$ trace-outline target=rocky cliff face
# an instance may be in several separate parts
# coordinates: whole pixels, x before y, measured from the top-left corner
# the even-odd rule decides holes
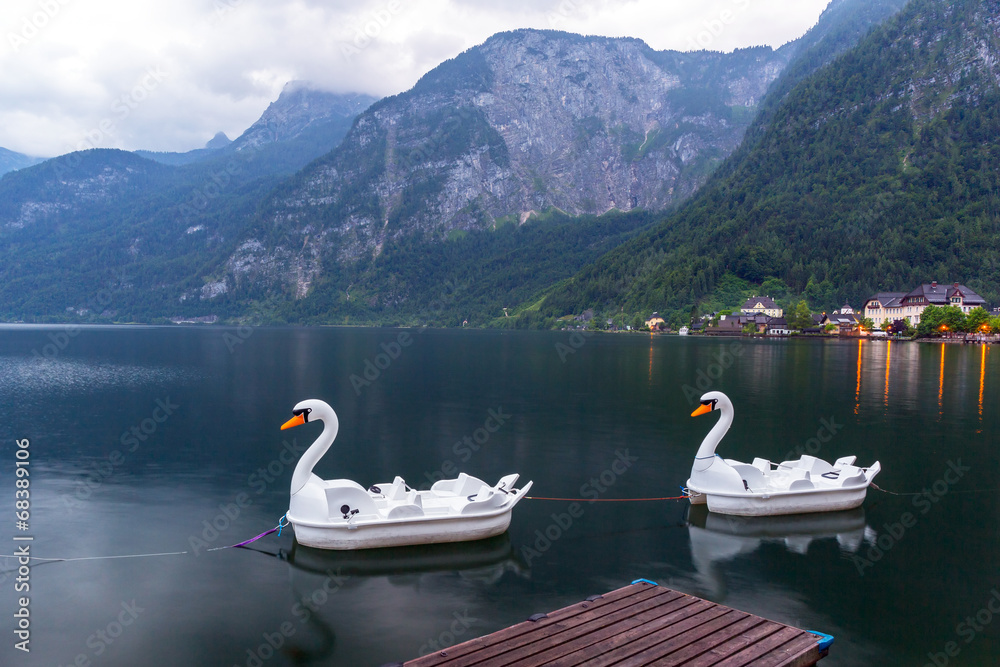
[[[113,149],[93,149],[55,158],[36,168],[9,174],[4,181],[4,196],[0,206],[0,228],[21,229],[43,220],[66,224],[75,216],[94,210],[114,200],[133,197],[142,192],[167,170],[162,166],[127,152]]]
[[[693,193],[718,163],[735,149],[766,91],[788,63],[790,49],[752,48],[728,54],[656,52],[639,40],[588,37],[545,31],[524,30],[498,35],[428,73],[411,91],[378,102],[363,114],[338,150],[309,168],[268,204],[262,227],[283,236],[277,243],[262,241],[263,233],[249,238],[229,264],[236,278],[275,279],[294,284],[300,296],[309,286],[327,255],[347,262],[378,254],[386,240],[419,233],[442,239],[454,231],[488,227],[504,220],[523,222],[533,214],[555,208],[571,214],[599,214],[614,209],[664,209]]]
[[[372,96],[357,94],[340,94],[317,90],[305,81],[293,81],[286,84],[278,99],[269,105],[261,117],[240,136],[227,147],[231,150],[240,151],[252,148],[258,148],[266,144],[295,139],[307,132],[332,121],[351,120],[375,101]]]

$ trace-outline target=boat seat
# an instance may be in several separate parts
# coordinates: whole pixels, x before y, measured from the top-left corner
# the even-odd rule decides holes
[[[751,465],[767,475],[771,470],[771,462],[768,460],[759,457],[755,457]]]
[[[859,472],[858,474],[851,476],[841,475],[840,486],[846,487],[860,485],[865,483],[867,478],[863,473]]]
[[[400,519],[425,515],[423,508],[422,497],[418,491],[413,490],[404,493],[388,511],[385,515],[387,519]]]
[[[479,492],[482,487],[490,488],[487,484],[477,478],[461,472],[456,479],[448,480],[440,480],[432,485],[431,490],[437,495],[452,496],[468,496]]]
[[[810,472],[802,468],[791,468],[787,470],[787,476],[790,481],[788,488],[790,490],[803,490],[816,488],[812,481]]]
[[[496,493],[492,488],[486,487],[477,494],[469,499],[464,504],[459,500],[457,504],[461,506],[460,511],[462,515],[476,514],[486,512],[502,505],[505,501],[506,496],[502,493]]]
[[[854,464],[856,460],[856,456],[852,455],[850,456],[845,456],[838,459],[834,462],[834,467],[841,468],[846,466],[850,466]]]
[[[812,475],[821,475],[830,472],[835,468],[826,461],[809,455],[802,455],[800,461],[799,467],[809,471]]]
[[[402,477],[396,476],[390,487],[384,491],[386,500],[391,501],[401,501],[406,498],[407,494],[406,488],[406,484]]]
[[[767,485],[763,472],[758,468],[754,466],[745,464],[741,464],[732,466],[737,472],[743,480],[752,491],[762,491]]]

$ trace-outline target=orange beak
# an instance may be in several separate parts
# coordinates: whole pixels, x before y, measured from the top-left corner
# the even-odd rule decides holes
[[[281,426],[281,430],[285,430],[305,423],[305,419],[304,414],[300,414],[295,416],[286,422]]]
[[[701,405],[690,415],[693,417],[699,416],[708,413],[712,411],[713,407],[711,403]]]

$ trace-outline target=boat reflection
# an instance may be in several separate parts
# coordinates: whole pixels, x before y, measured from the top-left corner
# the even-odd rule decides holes
[[[687,520],[693,563],[697,571],[696,579],[707,595],[716,600],[723,599],[726,589],[725,579],[717,565],[755,551],[764,543],[782,544],[791,553],[805,555],[813,540],[836,539],[843,553],[857,553],[866,542],[873,545],[878,534],[866,524],[864,507],[841,512],[755,517],[732,516],[709,512],[705,505],[694,505],[689,508]]]
[[[291,601],[289,627],[297,629],[280,651],[290,664],[364,664],[370,657],[385,651],[385,660],[399,658],[392,651],[393,643],[378,641],[358,625],[358,619],[382,617],[385,627],[398,628],[398,640],[410,635],[414,653],[426,638],[441,634],[439,625],[453,623],[455,610],[475,609],[485,590],[493,589],[507,573],[526,578],[531,570],[511,544],[509,533],[479,541],[351,551],[337,551],[312,548],[294,542],[291,549],[275,553],[252,549],[288,563]]]
[[[528,567],[514,551],[508,532],[498,536],[478,541],[347,551],[317,549],[294,542],[291,551],[283,553],[283,558],[295,569],[316,574],[327,574],[334,572],[343,577],[371,576],[403,576],[421,573],[453,572],[464,578],[472,578],[483,581],[496,581],[506,572],[510,571],[522,576],[527,575]]]

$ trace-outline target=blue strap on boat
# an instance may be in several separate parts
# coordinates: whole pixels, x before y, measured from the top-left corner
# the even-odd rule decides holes
[[[650,580],[644,578],[640,578],[635,580],[631,582],[633,586],[634,585],[640,583],[646,583],[650,584],[654,586],[658,586],[658,584],[657,583]]]
[[[815,631],[810,630],[809,632],[820,637],[818,640],[819,650],[827,650],[834,641],[834,636],[823,632]]]

